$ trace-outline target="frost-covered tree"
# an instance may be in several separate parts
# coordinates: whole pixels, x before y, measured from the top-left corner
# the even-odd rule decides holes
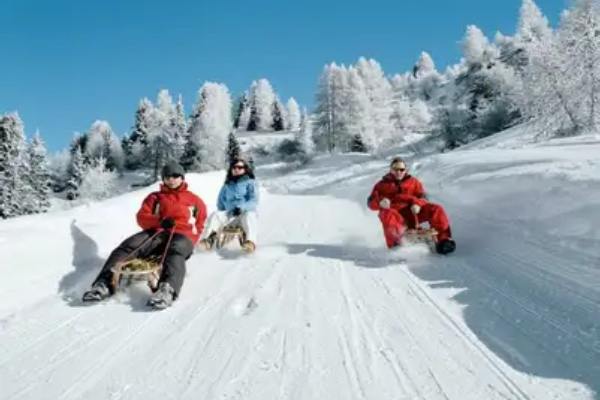
[[[347,103],[349,86],[347,69],[344,65],[340,66],[334,63],[325,66],[320,78],[316,97],[315,126],[315,139],[318,150],[332,152],[346,149],[340,148],[339,144],[345,142],[348,135],[345,118],[347,117]]]
[[[378,62],[372,59],[360,58],[356,66],[357,72],[362,79],[364,84],[365,90],[370,106],[371,113],[370,120],[374,133],[373,140],[369,140],[363,136],[363,139],[367,139],[368,146],[377,151],[382,143],[392,137],[394,128],[392,119],[393,109],[392,105],[393,99],[393,94],[391,85]]]
[[[76,146],[74,151],[71,155],[71,160],[68,171],[69,179],[68,177],[66,188],[66,195],[67,199],[72,200],[76,199],[80,194],[80,186],[84,176],[88,168],[88,165],[85,161],[83,153],[80,147]]]
[[[233,131],[231,131],[228,136],[228,143],[227,152],[228,162],[231,163],[236,160],[240,156],[241,152],[241,149],[237,139]]]
[[[118,176],[115,171],[109,170],[106,160],[102,157],[94,159],[83,175],[81,184],[79,188],[79,197],[84,200],[99,200],[107,198],[114,194],[117,186]]]
[[[268,131],[272,130],[273,120],[273,104],[276,100],[276,96],[271,85],[267,79],[260,79],[260,80],[252,82],[249,95],[250,115],[248,125],[248,131]]]
[[[126,141],[122,146],[126,157],[126,167],[129,169],[136,169],[144,165],[145,149],[148,143],[148,136],[151,120],[151,115],[153,112],[153,104],[149,99],[143,98],[139,103],[138,107],[135,114],[135,122],[131,133]]]
[[[30,187],[30,192],[31,196],[28,200],[28,204],[29,212],[34,213],[46,212],[50,206],[50,196],[51,180],[47,156],[47,152],[43,141],[37,132],[27,147],[27,152],[29,169],[29,173],[25,178],[27,183]]]
[[[8,218],[24,214],[22,199],[27,190],[27,185],[23,178],[28,166],[26,157],[25,146],[25,137],[23,123],[17,113],[10,113],[0,116],[0,218]]]
[[[234,128],[243,130],[247,130],[250,114],[249,97],[248,92],[244,92],[236,101],[233,106],[232,112],[233,114],[233,124]]]
[[[301,117],[300,109],[298,104],[292,96],[288,101],[286,106],[287,110],[287,129],[291,131],[296,131],[300,129]]]
[[[300,128],[295,135],[295,139],[300,145],[300,147],[304,154],[309,158],[314,154],[315,149],[315,145],[313,135],[313,123],[311,118],[306,109],[304,108],[301,119]]]
[[[563,13],[559,27],[552,40],[537,43],[530,48],[531,60],[523,77],[522,107],[526,116],[535,122],[541,135],[569,135],[597,129],[599,109],[600,46],[598,39],[600,28],[600,3],[596,0],[577,0],[570,9]]]
[[[48,164],[51,181],[51,187],[54,192],[62,192],[66,187],[67,181],[69,178],[68,172],[71,161],[71,154],[69,149],[64,149],[48,156]]]
[[[369,151],[376,150],[380,142],[379,132],[375,132],[376,126],[374,119],[376,116],[373,109],[373,105],[369,98],[364,80],[363,79],[356,68],[350,67],[347,72],[348,80],[348,89],[346,93],[347,98],[345,102],[347,108],[344,113],[345,131],[345,135],[339,138],[338,146],[347,151]],[[387,137],[387,135],[381,135],[382,136]],[[358,146],[359,141],[361,145]]]
[[[231,108],[231,99],[227,87],[223,84],[207,82],[199,89],[198,101],[193,111],[190,124],[188,141],[182,163],[187,170],[202,171],[214,170],[223,168],[226,162],[225,157],[228,142],[227,138],[232,129]]]
[[[488,66],[495,59],[499,56],[499,52],[497,48],[491,44],[487,38],[479,28],[474,25],[468,25],[462,44],[463,55],[468,67],[473,68],[481,68],[481,66]]]
[[[109,123],[105,121],[97,120],[92,125],[87,133],[87,141],[85,151],[87,157],[90,161],[101,157],[105,159],[107,164],[107,168],[114,170],[122,170],[124,163],[124,153],[120,141],[113,131]]]
[[[279,99],[276,97],[274,103],[273,101],[272,110],[273,122],[271,126],[274,131],[281,131],[285,129],[286,123],[286,112],[285,108]]]

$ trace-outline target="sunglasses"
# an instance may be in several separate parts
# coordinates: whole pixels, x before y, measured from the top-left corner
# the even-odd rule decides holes
[[[392,168],[393,171],[402,172],[406,171],[406,168]]]
[[[233,168],[232,169],[244,170],[245,168],[245,166],[243,165],[235,165],[231,167]]]
[[[174,174],[166,176],[165,175],[164,179],[173,178],[173,179],[182,178],[183,176],[179,174]]]

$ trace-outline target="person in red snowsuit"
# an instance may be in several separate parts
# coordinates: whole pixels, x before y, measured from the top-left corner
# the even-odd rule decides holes
[[[135,251],[135,257],[143,258],[153,255],[161,255],[166,252],[157,291],[148,301],[149,306],[160,309],[170,306],[180,293],[184,280],[186,268],[185,261],[190,257],[203,229],[207,214],[205,203],[196,195],[188,190],[188,186],[184,179],[184,170],[182,166],[173,162],[165,165],[162,170],[162,183],[159,190],[148,195],[144,200],[136,216],[138,224],[143,230],[124,240],[111,254],[90,289],[83,294],[83,302],[91,302],[103,300],[113,294],[116,288],[112,287],[113,268],[117,263],[125,260]]]
[[[437,230],[436,247],[437,252],[441,254],[448,254],[455,250],[456,245],[452,238],[449,220],[444,209],[440,205],[432,203],[427,200],[423,186],[419,180],[408,174],[407,166],[403,159],[396,157],[390,162],[390,171],[380,181],[376,183],[368,199],[368,207],[375,211],[379,211],[379,218],[381,222],[387,247],[392,248],[400,244],[404,231],[408,228],[415,228],[417,223],[428,222],[431,227]]]

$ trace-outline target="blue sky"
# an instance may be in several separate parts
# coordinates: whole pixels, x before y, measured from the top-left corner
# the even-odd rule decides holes
[[[95,119],[107,119],[118,135],[129,131],[139,99],[143,97],[155,98],[159,89],[166,88],[174,95],[182,93],[187,113],[195,102],[198,88],[207,80],[226,83],[234,97],[246,89],[254,79],[268,78],[284,102],[291,96],[310,108],[313,104],[317,79],[324,64],[333,61],[350,64],[362,56],[376,58],[389,76],[410,69],[422,50],[429,52],[440,69],[459,60],[461,39],[468,24],[476,24],[491,38],[498,29],[507,35],[514,32],[521,0],[484,1],[480,0],[452,0],[410,1],[390,0],[348,1],[308,0],[300,2],[261,0],[243,1],[71,0],[2,0],[2,22],[0,26],[0,40],[3,56],[0,62],[0,113],[18,110],[25,124],[28,137],[38,129],[52,151],[66,148],[75,131],[85,131]],[[538,0],[537,3],[554,26],[561,12],[568,4],[567,0]]]

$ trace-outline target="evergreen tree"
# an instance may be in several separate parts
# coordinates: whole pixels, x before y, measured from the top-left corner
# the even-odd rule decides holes
[[[301,118],[300,109],[296,101],[293,97],[288,100],[287,105],[287,129],[291,131],[296,131],[300,129]]]
[[[285,125],[284,108],[277,97],[272,104],[272,113],[273,121],[271,127],[274,131],[281,131],[285,129]]]
[[[31,204],[31,212],[34,213],[44,212],[48,210],[50,206],[50,193],[51,181],[46,149],[39,133],[36,133],[28,146],[28,155],[30,171],[27,177],[28,183],[33,194]]]
[[[26,166],[25,139],[24,130],[22,121],[17,113],[11,113],[0,116],[0,218],[7,218],[24,214],[22,198],[26,191],[26,184],[23,180]]]
[[[229,163],[231,163],[239,157],[241,153],[241,149],[236,137],[233,131],[232,130],[229,134],[228,139],[228,143],[227,154]]]
[[[248,126],[248,131],[268,131],[272,130],[273,120],[273,103],[275,102],[276,96],[271,85],[267,79],[262,79],[252,82],[249,95],[250,115]]]
[[[231,110],[231,100],[227,87],[222,84],[207,82],[200,89],[197,103],[192,114],[189,131],[189,137],[182,163],[187,170],[202,171],[216,170],[225,167],[225,158],[227,147],[227,138],[232,129]]]
[[[88,166],[84,159],[84,157],[80,147],[76,146],[74,152],[71,156],[71,161],[68,172],[69,176],[66,189],[68,194],[66,195],[68,200],[73,200],[79,197],[80,193],[79,189],[84,176],[88,168]]]

